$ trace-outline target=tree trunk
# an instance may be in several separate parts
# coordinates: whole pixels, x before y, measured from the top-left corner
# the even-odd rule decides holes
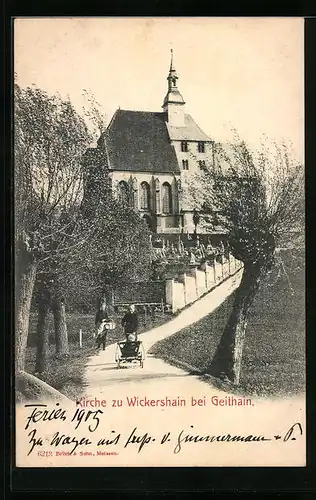
[[[237,386],[239,384],[240,378],[242,355],[249,310],[260,284],[261,267],[256,267],[247,263],[244,268],[242,279],[240,285],[237,290],[232,311],[224,330],[223,334],[210,367],[210,374],[218,378],[227,379]]]
[[[66,321],[65,306],[64,301],[59,298],[54,299],[53,307],[54,321],[55,333],[56,355],[60,357],[60,356],[69,355],[68,334]]]
[[[37,345],[36,360],[35,373],[43,373],[47,368],[48,355],[49,339],[48,316],[49,310],[49,302],[44,293],[42,293],[39,301],[38,308],[37,336]]]
[[[15,313],[16,317],[15,322],[15,366],[16,372],[23,371],[25,370],[26,353],[29,328],[29,322],[31,303],[36,276],[37,264],[36,260],[28,251],[22,251],[16,266],[17,271],[16,280],[16,286]]]

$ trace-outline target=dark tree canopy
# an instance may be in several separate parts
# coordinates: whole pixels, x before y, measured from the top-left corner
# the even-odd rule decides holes
[[[85,246],[72,254],[71,258],[61,261],[58,275],[62,281],[59,286],[63,287],[65,298],[72,307],[87,305],[90,309],[105,292],[113,286],[117,287],[131,281],[142,281],[148,279],[150,275],[150,249],[149,232],[147,226],[134,211],[122,205],[108,193],[107,197],[99,201],[97,212],[94,219],[94,230]]]

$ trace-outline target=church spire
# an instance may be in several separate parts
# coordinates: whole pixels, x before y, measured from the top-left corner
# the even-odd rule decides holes
[[[162,106],[164,111],[168,113],[168,121],[169,123],[173,122],[172,115],[176,114],[178,117],[175,121],[174,126],[184,126],[182,125],[184,118],[184,110],[182,109],[185,102],[181,94],[178,89],[178,76],[174,66],[173,53],[173,49],[171,49],[171,56],[169,72],[167,79],[168,83],[168,91],[166,95]]]
[[[176,71],[173,66],[173,49],[171,49],[171,59],[169,73],[167,78],[168,82],[168,91],[170,92],[173,88],[177,88],[177,83],[178,77]]]

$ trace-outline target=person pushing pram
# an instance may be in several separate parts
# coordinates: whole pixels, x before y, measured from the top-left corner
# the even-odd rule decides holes
[[[128,311],[124,315],[121,322],[123,328],[125,333],[126,341],[122,341],[117,343],[117,348],[115,356],[115,360],[119,369],[122,363],[130,363],[139,362],[142,369],[144,365],[145,353],[144,348],[142,342],[138,340],[137,330],[138,328],[138,317],[134,305],[130,305]]]
[[[137,341],[138,317],[136,312],[135,307],[132,303],[129,307],[129,309],[125,314],[122,319],[121,323],[126,337],[126,341],[129,342]]]

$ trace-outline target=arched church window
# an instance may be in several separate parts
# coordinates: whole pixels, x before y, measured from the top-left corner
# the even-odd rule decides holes
[[[158,178],[156,178],[155,183],[155,206],[156,212],[158,215],[161,211],[161,199],[160,186],[160,182]]]
[[[164,214],[168,214],[172,212],[172,195],[171,186],[169,183],[165,182],[162,186],[162,211]]]
[[[120,181],[118,184],[118,200],[123,204],[128,204],[129,202],[129,189],[128,184],[124,181]]]
[[[141,186],[140,193],[140,206],[141,210],[148,210],[150,206],[150,188],[148,183],[146,182],[142,182],[140,188]]]
[[[136,178],[134,178],[132,182],[133,199],[132,200],[133,203],[132,203],[135,210],[138,210],[138,182]]]

